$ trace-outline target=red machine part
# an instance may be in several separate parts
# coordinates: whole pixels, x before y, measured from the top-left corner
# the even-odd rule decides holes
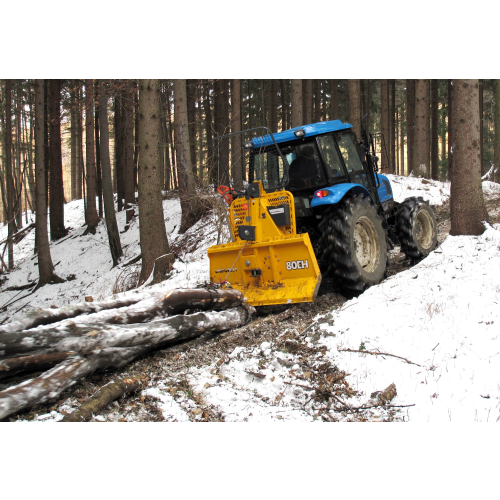
[[[229,205],[230,205],[237,196],[237,192],[232,188],[228,186],[219,186],[217,190],[218,190],[219,193]]]

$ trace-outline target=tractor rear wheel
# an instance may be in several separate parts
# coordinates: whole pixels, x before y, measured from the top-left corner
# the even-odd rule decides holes
[[[396,215],[396,230],[397,236],[401,244],[401,251],[405,253],[407,257],[414,261],[421,260],[437,247],[437,225],[434,212],[427,202],[420,197],[412,197],[407,199],[399,205]]]
[[[356,295],[373,285],[377,284],[386,277],[388,256],[387,252],[386,233],[383,227],[383,219],[377,212],[370,199],[361,195],[354,195],[343,200],[338,204],[328,208],[323,215],[323,219],[319,225],[322,235],[319,241],[319,261],[322,272],[332,274],[344,292]]]

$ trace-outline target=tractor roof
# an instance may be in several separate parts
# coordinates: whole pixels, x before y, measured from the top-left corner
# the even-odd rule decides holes
[[[273,135],[276,143],[281,143],[299,139],[294,134],[295,130],[303,129],[305,133],[304,137],[308,137],[331,132],[352,128],[351,124],[341,122],[340,120],[331,120],[333,121],[328,121],[305,125],[300,126],[274,134]],[[271,137],[268,135],[252,139],[252,143],[256,147],[271,145],[273,144]]]

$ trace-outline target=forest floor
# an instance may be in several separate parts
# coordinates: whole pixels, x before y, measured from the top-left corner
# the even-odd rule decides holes
[[[276,420],[317,421],[495,421],[500,415],[500,387],[496,379],[500,362],[500,285],[500,185],[484,181],[483,186],[491,224],[481,237],[449,237],[449,183],[390,175],[396,201],[412,196],[424,196],[436,210],[440,246],[428,257],[414,267],[396,247],[390,254],[389,278],[351,301],[334,291],[326,280],[315,303],[262,309],[251,323],[235,330],[208,335],[160,349],[119,370],[93,374],[61,394],[56,402],[36,406],[10,420],[58,421],[107,383],[116,378],[139,374],[148,378],[147,389],[117,401],[93,419],[97,421],[271,421]],[[122,264],[112,269],[103,223],[95,236],[84,236],[82,200],[66,204],[67,225],[73,227],[66,239],[52,244],[52,258],[63,278],[75,274],[73,281],[44,287],[35,294],[11,289],[37,278],[36,259],[32,259],[32,232],[16,245],[17,268],[2,285],[0,304],[9,304],[0,315],[0,321],[8,321],[25,313],[31,307],[61,306],[91,296],[98,300],[116,293],[131,294],[141,264],[124,265],[140,252],[137,220],[121,235],[125,253]],[[152,288],[163,290],[195,286],[208,280],[206,249],[217,241],[217,217],[209,215],[183,236],[177,234],[180,217],[179,200],[172,198],[163,201],[169,241],[179,257],[169,280]],[[380,406],[380,392],[394,384],[398,394],[389,405]],[[10,380],[8,385],[31,378],[33,374]],[[124,227],[123,212],[118,214],[119,227]]]

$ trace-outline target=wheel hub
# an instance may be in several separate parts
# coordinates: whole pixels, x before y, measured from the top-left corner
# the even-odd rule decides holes
[[[415,236],[417,241],[423,248],[427,250],[431,247],[433,239],[433,227],[432,220],[429,214],[425,210],[420,210],[417,215],[415,223]]]
[[[354,241],[356,258],[361,266],[366,272],[371,273],[375,271],[379,258],[380,250],[376,231],[372,221],[366,217],[360,217],[356,223],[354,229]]]

